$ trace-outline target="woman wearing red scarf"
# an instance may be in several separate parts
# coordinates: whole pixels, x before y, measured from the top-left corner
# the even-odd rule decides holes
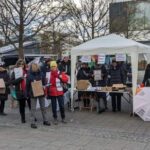
[[[16,67],[15,67],[11,77],[11,82],[14,86],[15,84],[15,88],[17,99],[19,102],[19,109],[21,117],[21,122],[24,123],[26,122],[25,117],[25,108],[26,100],[27,100],[29,108],[30,110],[31,106],[30,103],[30,99],[27,99],[26,90],[26,82],[27,72],[25,62],[21,59],[19,59],[16,64]]]
[[[51,61],[50,66],[51,69],[49,73],[48,71],[46,75],[47,80],[47,84],[48,86],[47,91],[47,95],[50,97],[52,105],[52,109],[54,121],[55,126],[56,125],[58,124],[57,115],[57,100],[59,105],[61,115],[62,123],[66,123],[65,118],[64,100],[63,94],[64,96],[63,87],[63,83],[67,83],[68,82],[68,78],[66,74],[62,72],[59,71],[57,67],[57,63],[55,61]]]

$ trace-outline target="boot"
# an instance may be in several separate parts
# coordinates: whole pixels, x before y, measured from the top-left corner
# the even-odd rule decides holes
[[[21,121],[22,123],[26,123],[25,116],[25,114],[21,114]]]

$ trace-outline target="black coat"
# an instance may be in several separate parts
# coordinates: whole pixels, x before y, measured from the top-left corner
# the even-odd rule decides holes
[[[77,74],[77,80],[89,80],[91,77],[91,73],[90,68],[80,68]]]
[[[125,78],[121,68],[120,67],[116,67],[116,70],[112,65],[109,71],[110,78],[109,79],[109,83],[110,85],[117,84],[125,84],[125,79],[124,81]]]
[[[23,91],[21,88],[21,83],[23,79],[24,78],[21,78],[15,79],[15,75],[13,71],[11,77],[11,84],[14,85],[15,85],[15,89],[17,100],[19,100],[19,101],[23,99],[26,99],[27,95],[26,97],[26,91]]]
[[[150,65],[149,63],[145,71],[144,78],[142,83],[146,86],[150,86]]]
[[[61,64],[59,65],[58,66],[59,71],[64,72],[68,75],[70,76],[71,74],[71,63],[69,59],[68,62],[61,61],[63,62],[59,63]]]
[[[8,71],[4,69],[0,69],[0,78],[2,78],[4,80],[6,88],[6,90],[5,94],[0,94],[0,100],[7,100],[8,99],[8,95],[10,92],[8,85],[9,87],[9,76],[7,72]]]
[[[101,70],[101,75],[102,73],[101,80],[97,81],[94,81],[94,77],[93,77],[91,81],[93,87],[94,86],[106,86],[107,84],[107,77],[108,73],[104,65],[100,66],[102,67],[95,67],[91,70],[93,70],[92,73],[94,75],[94,71],[97,70]]]

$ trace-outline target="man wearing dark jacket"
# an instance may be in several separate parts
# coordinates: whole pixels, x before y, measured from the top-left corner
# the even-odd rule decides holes
[[[101,75],[100,79],[101,78],[100,80],[96,80],[95,78],[95,81],[93,76],[92,86],[95,87],[103,87],[107,86],[107,76],[108,74],[106,69],[104,65],[98,64],[94,67],[96,68],[93,68],[93,71],[101,71]],[[106,93],[100,92],[101,93],[96,92],[95,94],[97,103],[98,104],[97,107],[97,112],[100,113],[106,110],[107,108],[107,106]],[[102,98],[104,105],[104,109],[100,107],[102,106],[100,104]],[[94,72],[93,73],[94,75]]]
[[[123,84],[125,83],[124,78],[125,80],[124,75],[121,68],[119,67],[115,59],[114,61],[113,59],[111,67],[109,71],[109,83],[112,87],[113,84]],[[112,98],[112,111],[115,112],[116,112],[116,108],[117,106],[117,110],[120,111],[121,111],[121,99],[122,93],[111,93],[110,95]]]
[[[58,69],[62,72],[64,72],[68,75],[70,76],[71,74],[71,63],[69,59],[69,56],[65,56],[63,59],[63,62],[62,60],[59,66],[58,64]]]
[[[77,74],[77,80],[90,80],[92,74],[90,70],[90,68],[89,68],[87,63],[82,63],[82,65]],[[78,92],[78,94],[79,100],[83,99],[84,107],[88,107],[90,103],[89,94],[90,93],[84,92]]]

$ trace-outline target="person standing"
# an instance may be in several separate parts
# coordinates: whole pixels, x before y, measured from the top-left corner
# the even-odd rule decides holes
[[[106,69],[104,65],[100,64],[97,64],[93,70],[93,81],[91,82],[93,87],[106,87],[107,85],[107,76],[108,74]],[[96,100],[98,105],[97,106],[97,112],[100,113],[108,109],[107,106],[106,93],[104,92],[95,92],[94,95],[96,96]],[[101,77],[98,78],[100,79],[94,79],[94,71],[99,71],[101,76]],[[100,104],[102,98],[104,106],[104,109],[102,108]]]
[[[83,63],[82,62],[81,67],[78,71],[77,76],[77,81],[82,80],[89,80],[90,81],[92,74],[90,68],[89,68],[87,63]],[[78,93],[78,97],[79,101],[83,101],[84,108],[85,107],[89,107],[90,103],[90,92],[79,91]]]
[[[26,90],[26,80],[27,74],[26,65],[24,61],[25,60],[19,59],[16,64],[16,66],[13,71],[11,75],[11,84],[15,86],[15,90],[17,99],[19,103],[19,109],[21,117],[21,121],[22,123],[26,123],[25,115],[25,111],[26,101],[27,100],[29,108],[30,110],[30,99],[27,99]],[[17,71],[17,69],[21,71],[18,72],[20,72],[17,76],[17,73],[15,72],[15,68]]]
[[[58,64],[58,67],[59,71],[64,72],[69,76],[71,75],[71,61],[69,60],[69,56],[64,56],[62,61],[61,62],[59,66]]]
[[[39,99],[39,102],[42,115],[43,119],[43,125],[49,126],[51,125],[49,121],[48,122],[47,112],[45,106],[45,96],[44,94],[40,96],[36,97],[33,95],[32,82],[41,81],[43,86],[43,90],[44,90],[45,82],[45,78],[43,73],[41,72],[39,67],[38,64],[34,63],[32,63],[27,78],[27,96],[31,98],[31,128],[37,128],[36,121],[36,109],[37,99]]]
[[[119,67],[116,61],[117,60],[112,60],[112,64],[109,71],[109,83],[112,87],[113,84],[123,84],[125,83],[124,78],[125,80],[124,75],[121,68]],[[112,92],[114,93],[110,93],[110,95],[112,99],[112,111],[115,112],[116,112],[116,107],[118,111],[121,111],[121,96],[123,95],[122,93]]]
[[[64,95],[63,87],[63,83],[67,83],[68,82],[68,78],[66,74],[64,72],[60,72],[58,69],[56,61],[51,61],[50,66],[51,70],[49,73],[48,71],[46,76],[47,80],[47,84],[49,85],[47,88],[47,95],[50,97],[52,105],[52,111],[54,120],[54,124],[56,125],[58,124],[57,115],[57,100],[58,102],[60,111],[62,122],[62,123],[66,123],[65,116],[64,99],[63,95]]]
[[[0,115],[4,116],[8,115],[4,112],[5,105],[5,101],[8,99],[9,89],[8,84],[9,86],[9,76],[6,69],[5,68],[3,64],[0,64],[0,79],[3,79],[6,87],[5,92],[4,94],[0,94]]]
[[[145,71],[144,76],[142,83],[144,86],[149,87],[150,87],[150,64],[148,64]]]

